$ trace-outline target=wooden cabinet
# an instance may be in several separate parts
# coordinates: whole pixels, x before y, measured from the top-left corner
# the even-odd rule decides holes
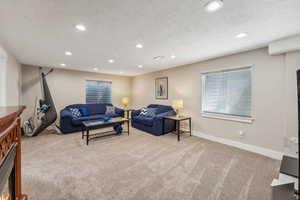
[[[21,121],[20,116],[26,106],[17,106],[15,107],[0,107],[0,177],[1,182],[0,186],[6,184],[3,182],[7,181],[9,186],[9,192],[11,196],[10,199],[21,200],[27,200],[27,196],[22,194],[21,181],[21,124],[20,126]],[[3,188],[0,188],[0,192],[2,192]],[[8,180],[4,179],[9,176]]]

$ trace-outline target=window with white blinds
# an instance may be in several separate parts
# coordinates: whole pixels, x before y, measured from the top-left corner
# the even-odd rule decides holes
[[[90,80],[86,80],[86,103],[89,104],[99,103],[110,104],[112,103],[112,83],[107,81],[100,81]]]
[[[252,78],[251,67],[246,67],[248,68],[243,68],[226,70],[214,72],[204,73],[202,75],[203,92],[202,99],[202,112],[205,113],[218,114],[234,116],[241,117],[251,118],[251,108],[252,90],[251,86]]]

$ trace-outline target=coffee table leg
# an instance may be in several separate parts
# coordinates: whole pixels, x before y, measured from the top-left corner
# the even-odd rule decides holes
[[[166,119],[162,118],[162,134],[165,134],[165,120]]]
[[[82,139],[84,139],[84,127],[82,130]]]
[[[178,119],[177,124],[177,129],[178,141],[180,141],[180,121]]]
[[[191,118],[189,118],[189,124],[190,132],[190,136],[192,136],[191,130],[192,131]]]
[[[128,135],[129,137],[129,122],[128,120],[127,125]]]
[[[90,144],[89,143],[89,129],[87,129],[86,138],[86,145]]]

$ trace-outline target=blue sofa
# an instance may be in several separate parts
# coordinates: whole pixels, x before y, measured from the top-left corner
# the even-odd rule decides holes
[[[62,132],[65,133],[70,133],[74,132],[81,131],[83,126],[82,121],[98,119],[104,119],[108,117],[124,117],[124,110],[116,107],[115,110],[115,114],[113,115],[109,115],[109,116],[105,114],[106,110],[106,106],[112,106],[112,104],[74,104],[66,107],[60,111],[60,127]],[[74,117],[71,112],[69,108],[76,108],[80,109],[81,108],[85,108],[88,112],[88,116]]]
[[[131,112],[132,125],[133,127],[151,134],[158,136],[175,130],[176,126],[174,121],[172,120],[165,120],[164,127],[164,133],[163,130],[163,117],[166,116],[175,115],[176,113],[172,107],[170,106],[155,104],[151,104],[146,108],[156,108],[156,114],[154,117],[150,117],[142,116],[140,114],[141,110],[136,110]]]

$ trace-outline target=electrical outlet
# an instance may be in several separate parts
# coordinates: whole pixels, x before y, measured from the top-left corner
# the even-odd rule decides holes
[[[239,136],[240,138],[244,138],[245,136],[245,132],[241,130],[239,132]]]
[[[298,138],[294,137],[292,137],[288,139],[291,141],[289,142],[293,142],[292,143],[297,145],[298,143]]]

